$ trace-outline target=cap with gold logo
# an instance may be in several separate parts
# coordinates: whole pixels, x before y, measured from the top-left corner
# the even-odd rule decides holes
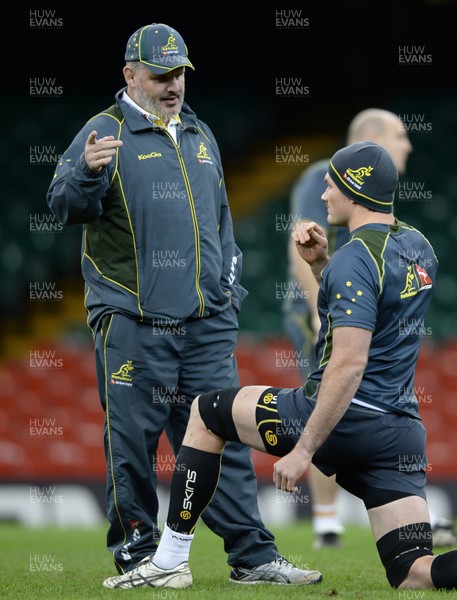
[[[182,37],[176,30],[165,24],[159,23],[153,23],[153,24],[142,27],[133,33],[128,41],[125,56],[126,62],[133,61],[139,61],[156,74],[163,74],[181,66],[194,68],[187,55],[187,48]]]
[[[398,182],[398,172],[391,156],[384,148],[373,142],[356,142],[336,152],[330,160],[328,174],[343,194],[352,200],[374,211],[386,213],[392,212],[394,197]]]

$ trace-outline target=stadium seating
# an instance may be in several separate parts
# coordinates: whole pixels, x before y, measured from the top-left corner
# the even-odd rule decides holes
[[[4,362],[0,374],[0,480],[9,482],[38,480],[59,481],[77,481],[104,480],[106,475],[102,438],[104,417],[97,394],[92,345],[55,344],[54,349],[62,364],[61,369],[31,367],[25,360],[13,359]],[[433,481],[457,478],[457,441],[455,434],[457,423],[457,411],[454,400],[457,390],[457,384],[453,371],[457,362],[457,343],[449,342],[439,346],[424,344],[419,361],[415,387],[420,401],[421,413],[428,430],[429,479]],[[280,336],[263,337],[241,335],[237,355],[242,385],[260,384],[294,387],[300,385],[295,367],[278,366],[278,357],[287,356],[291,349],[287,340]],[[275,458],[253,450],[253,459],[259,479],[269,479]],[[172,464],[172,452],[167,438],[162,436],[158,452]],[[158,473],[159,480],[170,480],[171,468],[162,468]],[[39,349],[44,352],[50,345],[43,344]]]

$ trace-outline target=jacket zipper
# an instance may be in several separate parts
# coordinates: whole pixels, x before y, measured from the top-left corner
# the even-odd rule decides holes
[[[200,288],[201,261],[200,248],[200,239],[198,223],[195,206],[190,185],[182,155],[179,147],[175,142],[173,138],[166,129],[164,130],[171,140],[176,149],[188,195],[190,209],[194,228],[195,250],[196,262],[195,285],[196,290],[199,300],[199,317],[203,317],[205,305],[203,295]]]

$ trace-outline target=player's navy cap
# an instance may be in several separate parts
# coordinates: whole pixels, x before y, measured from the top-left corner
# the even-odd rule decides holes
[[[330,160],[328,173],[341,192],[355,202],[377,212],[392,213],[395,192],[398,184],[398,172],[391,156],[384,148],[373,142],[356,142],[336,152]]]
[[[187,48],[181,35],[174,28],[162,23],[155,23],[142,27],[133,33],[128,41],[125,56],[126,62],[133,61],[138,61],[142,63],[156,74],[163,74],[181,66],[185,66],[195,69],[187,57]]]

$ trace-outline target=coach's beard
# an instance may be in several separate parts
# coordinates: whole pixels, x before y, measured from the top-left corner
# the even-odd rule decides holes
[[[142,90],[138,88],[137,91],[137,102],[144,110],[157,117],[166,124],[170,119],[179,115],[182,105],[182,99],[180,95],[171,96],[157,100],[152,99]],[[176,99],[178,104],[175,108],[170,109],[169,111],[165,111],[162,104],[163,101],[169,99]]]

